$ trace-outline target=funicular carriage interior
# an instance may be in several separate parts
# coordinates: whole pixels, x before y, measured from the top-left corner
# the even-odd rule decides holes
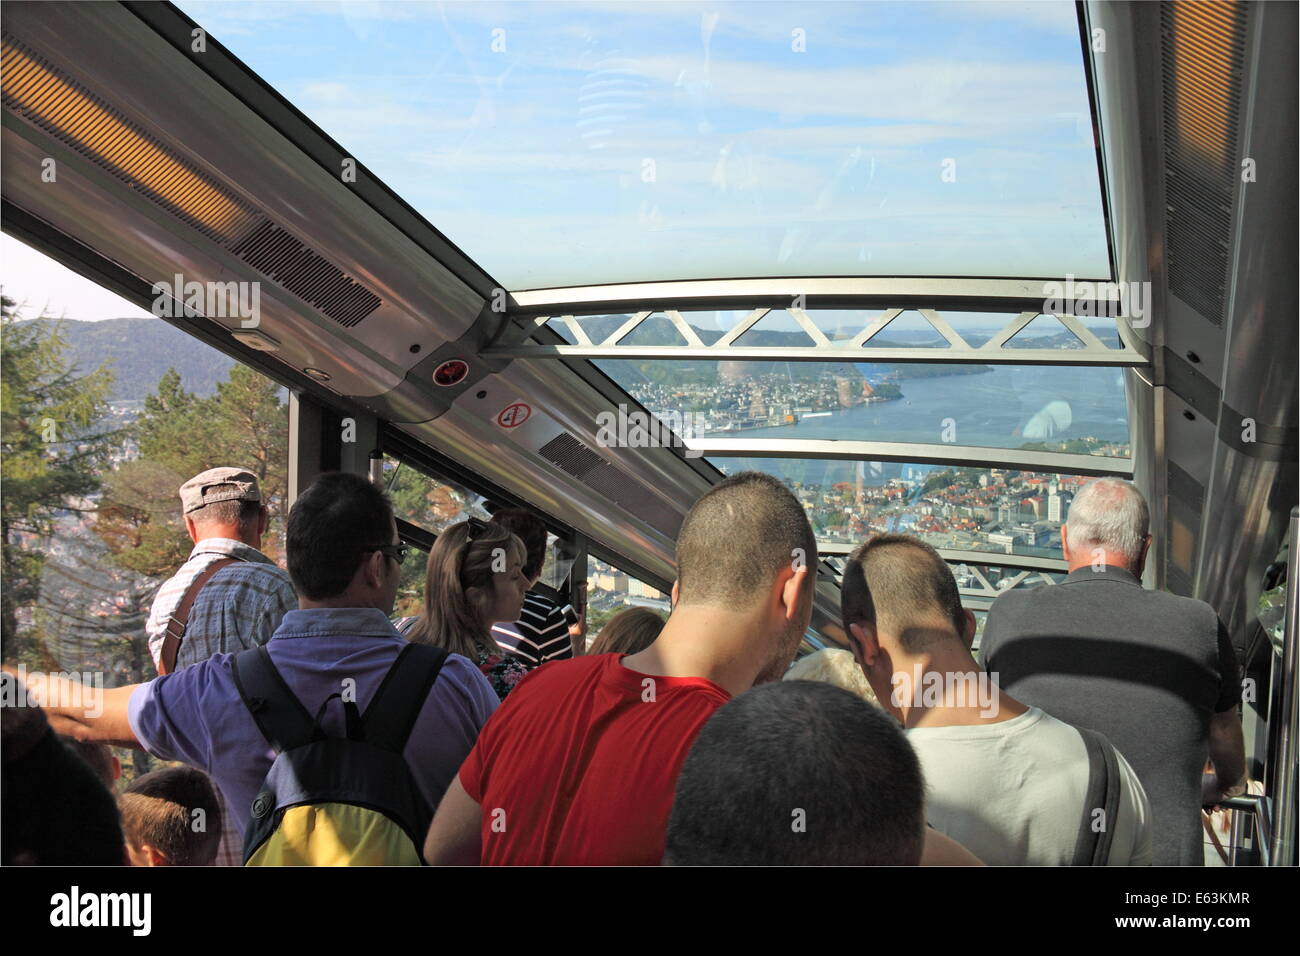
[[[821,544],[817,605],[805,647],[840,646],[837,575],[852,546],[871,530],[909,530],[931,540],[955,569],[966,605],[981,615],[1003,589],[1054,583],[1068,570],[1057,546],[1070,492],[1092,475],[1131,478],[1150,501],[1155,544],[1144,584],[1210,602],[1260,691],[1244,707],[1250,773],[1263,792],[1235,799],[1232,863],[1295,863],[1295,592],[1287,591],[1285,620],[1259,620],[1260,593],[1277,584],[1279,554],[1294,581],[1296,522],[1296,12],[1294,3],[1093,3],[1046,5],[1020,34],[989,7],[934,35],[933,82],[910,91],[902,72],[852,70],[850,42],[808,73],[799,44],[861,39],[894,16],[941,17],[910,5],[746,5],[744,29],[769,40],[766,71],[740,61],[751,51],[703,8],[681,8],[636,34],[637,15],[616,9],[601,15],[627,35],[583,40],[582,56],[555,67],[567,47],[530,48],[523,23],[530,14],[576,29],[577,14],[509,8],[487,15],[456,5],[432,31],[445,46],[419,87],[401,76],[427,32],[402,18],[351,23],[345,8],[224,33],[219,3],[8,3],[4,15],[3,231],[148,309],[173,279],[258,284],[261,315],[255,323],[178,303],[165,320],[290,389],[290,498],[322,471],[343,469],[385,477],[397,463],[497,503],[524,505],[544,515],[555,538],[555,589],[579,604],[591,560],[660,599],[674,581],[673,540],[690,503],[727,473],[753,467],[783,476],[807,504]],[[295,105],[322,50],[335,57],[339,86],[311,116]],[[905,167],[909,112],[952,128],[934,134],[923,174]],[[338,139],[326,118],[374,110],[349,128],[392,127],[367,144]],[[425,116],[432,81],[465,101],[454,117]],[[1028,37],[1033,70],[988,72]],[[439,529],[399,522],[405,541],[427,551]],[[942,72],[939,61],[964,49],[973,67]],[[811,143],[806,182],[791,155]],[[845,104],[882,97],[903,99],[859,111]],[[48,158],[58,164],[58,189],[41,177]],[[632,415],[668,429],[626,430]],[[568,123],[543,142],[548,115]],[[469,146],[445,150],[429,131]]]

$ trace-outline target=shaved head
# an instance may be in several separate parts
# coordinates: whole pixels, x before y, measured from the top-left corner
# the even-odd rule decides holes
[[[698,500],[685,519],[677,541],[679,600],[681,604],[715,604],[737,611],[749,611],[773,583],[781,571],[792,566],[809,568],[811,580],[817,560],[816,540],[803,508],[793,493],[777,479],[763,473],[745,472],[724,480]]]
[[[965,618],[956,581],[946,562],[930,545],[910,536],[887,534],[874,537],[858,548],[846,562],[841,589],[841,611],[846,632],[853,623],[869,623],[899,637],[906,651],[916,653],[928,643],[935,627],[952,626],[960,639],[965,629]]]

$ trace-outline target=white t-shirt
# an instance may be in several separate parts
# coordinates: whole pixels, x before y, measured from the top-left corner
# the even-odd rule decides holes
[[[1076,729],[1033,707],[1026,713],[999,723],[910,729],[906,733],[919,758],[927,787],[927,820],[932,827],[958,841],[988,865],[1070,865],[1080,829],[1088,787],[1090,766],[1083,738]],[[1108,865],[1149,865],[1151,861],[1151,821],[1148,798],[1132,768],[1117,750],[1122,785],[1117,820],[1105,822],[1114,829]]]

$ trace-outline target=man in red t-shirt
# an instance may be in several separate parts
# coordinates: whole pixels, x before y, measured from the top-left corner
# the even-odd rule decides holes
[[[756,684],[779,679],[791,661],[810,622],[817,556],[814,536],[800,502],[776,478],[753,472],[730,477],[702,496],[685,519],[677,541],[678,579],[673,588],[674,610],[655,643],[635,656],[599,655],[543,665],[521,682],[489,721],[439,807],[426,840],[425,857],[431,864],[656,865],[661,861],[677,775],[700,728],[720,705]]]

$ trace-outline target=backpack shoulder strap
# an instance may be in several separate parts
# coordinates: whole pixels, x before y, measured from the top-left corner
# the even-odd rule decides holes
[[[161,648],[158,669],[159,675],[166,675],[175,670],[175,664],[188,622],[188,618],[193,605],[199,594],[214,575],[225,567],[242,560],[234,557],[224,557],[208,565],[191,583],[184,594],[177,608],[169,618],[165,628],[163,643]]]
[[[398,655],[369,704],[362,719],[366,741],[378,747],[400,754],[404,749],[411,730],[448,655],[447,650],[428,645],[408,643]]]
[[[1103,735],[1084,728],[1076,728],[1083,739],[1089,757],[1089,780],[1085,802],[1072,862],[1074,866],[1103,866],[1107,864],[1113,840],[1114,827],[1119,809],[1121,779],[1115,749]],[[1094,810],[1103,809],[1100,832],[1094,828]]]
[[[252,715],[260,731],[277,753],[306,744],[316,737],[316,723],[293,693],[272,661],[265,644],[235,654],[232,664],[235,685],[242,701]]]

